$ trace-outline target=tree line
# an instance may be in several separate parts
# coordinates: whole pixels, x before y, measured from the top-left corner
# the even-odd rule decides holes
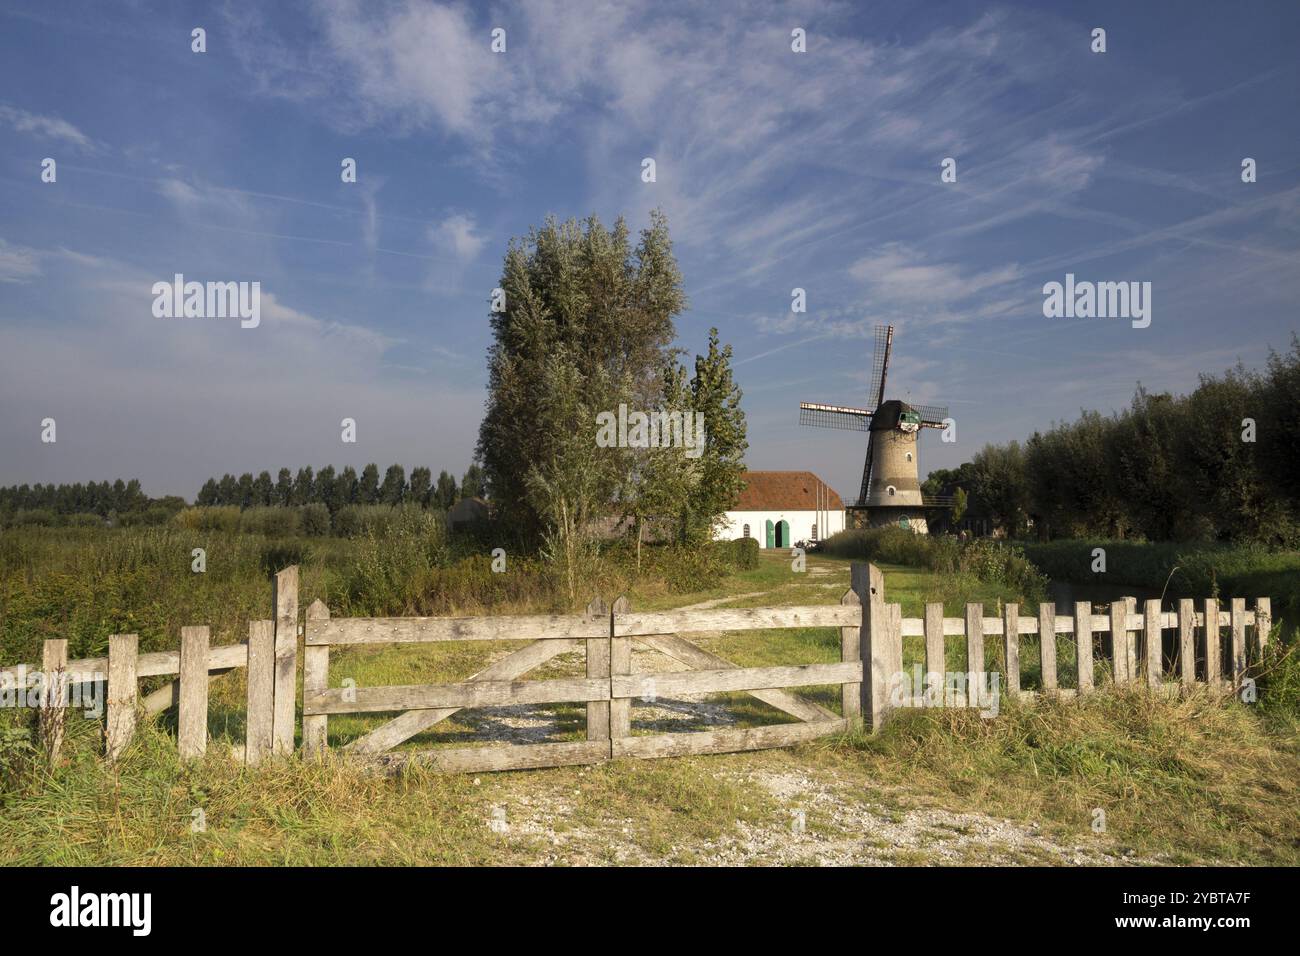
[[[349,505],[410,504],[446,510],[462,498],[480,496],[484,493],[483,472],[479,465],[472,463],[463,475],[459,485],[449,472],[442,470],[435,483],[430,467],[412,468],[409,480],[402,464],[389,465],[381,480],[377,464],[369,463],[358,473],[350,465],[339,471],[328,465],[315,472],[311,466],[300,468],[295,475],[289,468],[281,468],[274,480],[267,470],[258,474],[244,473],[237,478],[230,474],[207,479],[196,497],[195,504],[201,506],[236,506],[242,508],[276,506],[291,507],[323,503],[332,514]]]
[[[1026,442],[989,445],[958,469],[935,470],[927,480],[927,492],[962,487],[970,496],[970,511],[988,515],[996,526],[1013,536],[1026,532],[1031,524],[1038,537],[1140,537],[1150,540],[1222,540],[1294,546],[1300,542],[1300,340],[1294,334],[1289,352],[1271,351],[1264,370],[1249,370],[1240,365],[1218,376],[1203,375],[1197,388],[1186,396],[1149,392],[1139,384],[1130,408],[1110,416],[1085,410],[1077,420],[1034,433]]]
[[[109,481],[67,484],[24,484],[0,488],[0,513],[11,514],[20,511],[44,511],[59,515],[82,514],[94,514],[102,517],[140,511],[158,503],[142,492],[140,480],[134,479],[124,481],[119,479],[113,482]],[[173,499],[160,499],[165,502]]]

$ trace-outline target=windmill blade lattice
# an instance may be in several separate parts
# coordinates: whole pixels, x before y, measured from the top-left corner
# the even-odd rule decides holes
[[[871,418],[871,413],[865,410],[842,406],[836,406],[813,403],[800,403],[800,424],[846,430],[869,431]]]

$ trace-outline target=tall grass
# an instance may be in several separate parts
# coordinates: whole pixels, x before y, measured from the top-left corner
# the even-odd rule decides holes
[[[1024,542],[1020,544],[1027,558],[1052,579],[1080,583],[1110,583],[1135,585],[1163,591],[1172,596],[1229,596],[1246,597],[1269,596],[1274,602],[1274,617],[1284,618],[1293,626],[1300,626],[1300,552],[1272,550],[1259,545],[1239,544],[1156,542],[1096,539],[1072,539],[1047,542]],[[1094,548],[1104,548],[1107,568],[1103,576],[1092,571]]]
[[[834,557],[878,561],[928,569],[943,575],[969,578],[1014,588],[1024,602],[1031,603],[1045,599],[1048,580],[1027,560],[1020,548],[988,539],[978,538],[962,541],[950,536],[919,535],[901,528],[847,529],[822,542],[821,551]]]

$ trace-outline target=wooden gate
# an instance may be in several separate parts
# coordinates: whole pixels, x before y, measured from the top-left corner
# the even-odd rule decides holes
[[[653,757],[781,747],[846,730],[860,713],[861,679],[859,632],[864,613],[851,590],[838,605],[632,613],[625,597],[608,607],[597,599],[580,615],[443,618],[333,618],[319,601],[308,609],[305,637],[303,725],[304,753],[318,756],[327,750],[329,715],[403,710],[402,714],[342,748],[352,754],[379,755],[465,708],[572,702],[586,703],[586,739],[581,741],[477,747],[452,747],[388,755],[387,763],[418,759],[446,771],[481,771],[592,763],[620,757]],[[350,688],[329,686],[329,649],[337,646],[456,641],[521,640],[533,641],[460,683]],[[745,692],[797,719],[787,724],[695,732],[633,735],[631,723],[632,699],[716,692]],[[836,626],[841,634],[841,662],[742,668],[681,637],[680,633]],[[558,655],[573,651],[585,652],[585,677],[532,680],[518,679]],[[689,670],[635,673],[631,671],[633,641],[687,666]],[[792,688],[840,684],[843,712],[839,714],[787,691]]]

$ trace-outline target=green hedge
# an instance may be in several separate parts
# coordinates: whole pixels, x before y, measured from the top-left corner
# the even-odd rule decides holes
[[[1014,588],[1027,600],[1041,600],[1046,598],[1048,580],[1026,557],[1020,547],[985,538],[977,538],[962,542],[951,536],[920,535],[901,528],[887,527],[843,531],[822,542],[820,551],[835,557],[876,561],[925,568],[944,574],[970,574],[982,580]]]
[[[1067,539],[1048,542],[1024,542],[1020,544],[1027,558],[1052,579],[1080,583],[1104,583],[1126,584],[1164,591],[1173,596],[1271,597],[1275,616],[1300,624],[1300,552],[1273,550],[1257,545],[1228,545],[1209,542],[1197,544],[1092,539]],[[1094,548],[1105,548],[1107,569],[1103,576],[1092,571]]]

